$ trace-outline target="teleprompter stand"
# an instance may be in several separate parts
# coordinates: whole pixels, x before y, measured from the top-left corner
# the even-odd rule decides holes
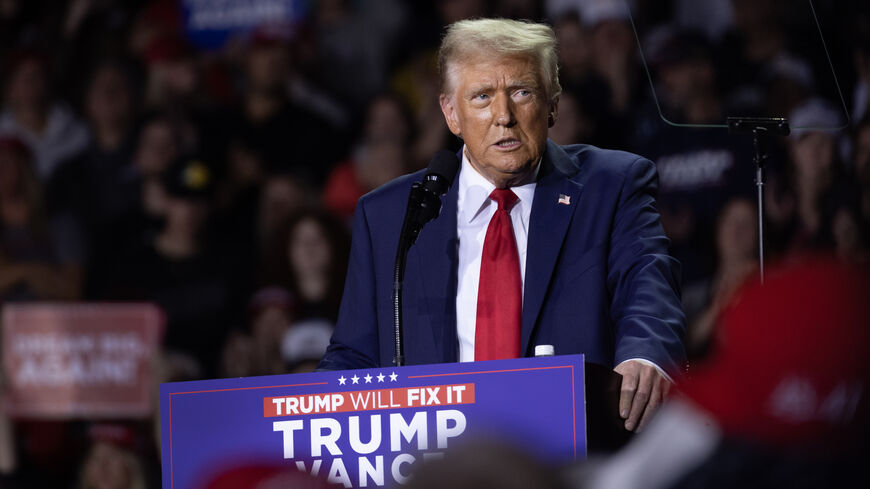
[[[769,136],[787,136],[790,132],[788,121],[784,118],[740,117],[728,117],[727,121],[730,133],[746,133],[751,132],[753,136],[754,156],[754,162],[756,166],[756,184],[757,190],[759,263],[760,278],[762,283],[764,282],[764,250],[763,205],[764,167],[769,157],[768,152]]]

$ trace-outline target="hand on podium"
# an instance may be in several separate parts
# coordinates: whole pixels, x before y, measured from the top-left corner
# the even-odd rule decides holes
[[[621,418],[626,420],[624,425],[626,430],[632,431],[636,429],[640,431],[653,415],[670,389],[671,383],[655,366],[636,360],[628,360],[619,365],[613,370],[622,376],[619,400],[619,413]]]

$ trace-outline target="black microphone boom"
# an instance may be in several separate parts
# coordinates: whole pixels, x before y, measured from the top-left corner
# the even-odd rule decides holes
[[[402,285],[407,254],[425,224],[438,216],[442,205],[441,197],[446,194],[452,183],[459,168],[459,161],[454,152],[442,149],[433,157],[421,182],[414,182],[410,190],[408,204],[399,239],[394,270],[393,299],[395,339],[395,350],[394,365],[399,366],[404,365],[402,317]]]

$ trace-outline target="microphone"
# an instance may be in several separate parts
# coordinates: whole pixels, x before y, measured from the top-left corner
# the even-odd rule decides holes
[[[413,245],[423,226],[439,215],[442,203],[440,198],[445,195],[452,184],[460,165],[459,161],[454,152],[446,150],[440,150],[432,159],[421,182],[415,182],[411,187],[407,209],[402,231],[401,239],[408,239],[408,248]]]
[[[423,185],[429,190],[443,196],[452,184],[460,165],[460,162],[455,153],[448,150],[440,150],[432,159],[427,169],[424,179]]]
[[[459,160],[453,152],[446,150],[441,150],[433,157],[421,181],[413,183],[409,193],[409,198],[397,248],[393,280],[393,302],[395,345],[394,365],[404,366],[402,313],[402,287],[407,254],[425,224],[438,216],[442,207],[441,197],[446,194],[452,184],[460,165]]]

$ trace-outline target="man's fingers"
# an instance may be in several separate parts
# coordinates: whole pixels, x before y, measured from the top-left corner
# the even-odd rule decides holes
[[[636,391],[634,395],[628,417],[625,423],[625,428],[630,431],[634,430],[637,426],[650,399],[652,392],[653,377],[647,369],[642,369],[640,375]]]
[[[637,429],[638,432],[642,431],[647,423],[652,417],[662,401],[665,385],[670,384],[666,380],[655,377],[653,381],[653,389],[648,403],[644,411]]]
[[[635,361],[625,361],[613,370],[622,375],[622,380],[619,404],[619,412],[624,421],[625,429],[630,431],[639,430],[643,428],[664,400],[670,388],[670,383],[655,367]]]
[[[623,419],[628,418],[638,384],[638,376],[633,372],[625,372],[622,379],[619,403],[619,411],[620,415]]]

